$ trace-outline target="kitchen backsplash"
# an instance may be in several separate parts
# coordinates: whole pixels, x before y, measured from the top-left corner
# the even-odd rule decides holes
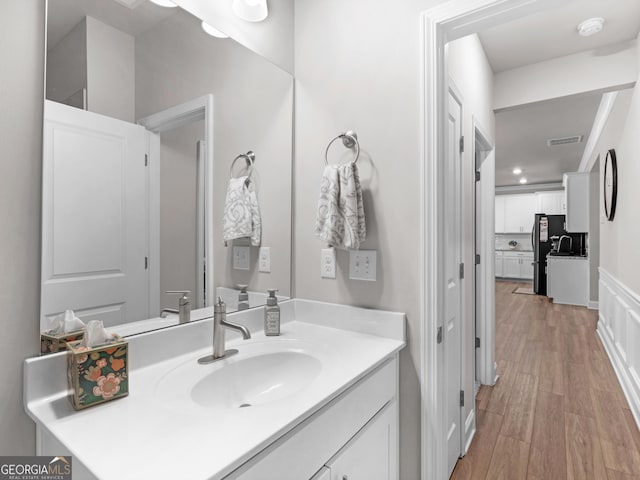
[[[495,234],[495,250],[506,250],[510,249],[509,242],[513,240],[517,242],[517,244],[514,250],[527,251],[532,251],[531,238],[531,233],[527,233],[523,234]]]

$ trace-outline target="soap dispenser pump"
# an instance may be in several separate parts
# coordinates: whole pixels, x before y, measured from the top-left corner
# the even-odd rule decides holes
[[[238,310],[240,311],[245,310],[250,308],[249,299],[249,295],[247,291],[248,285],[239,284],[237,287],[240,291],[238,298]]]
[[[268,291],[269,295],[267,301],[264,312],[264,330],[266,336],[276,336],[280,335],[280,308],[278,304],[276,295],[277,289],[269,289]]]

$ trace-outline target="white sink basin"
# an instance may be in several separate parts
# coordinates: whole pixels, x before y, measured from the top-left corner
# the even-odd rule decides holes
[[[179,406],[183,412],[185,403],[200,407],[201,411],[216,412],[267,405],[286,400],[307,388],[318,376],[322,369],[322,362],[312,351],[309,345],[303,342],[275,339],[271,341],[239,344],[233,345],[239,352],[234,355],[207,365],[200,365],[195,357],[166,373],[156,385],[156,391],[167,407]]]
[[[320,371],[322,365],[318,359],[304,353],[292,351],[270,353],[244,358],[240,357],[237,361],[229,364],[208,374],[194,385],[191,391],[191,398],[198,404],[204,407],[233,408],[254,406],[282,400],[300,391],[310,384]]]

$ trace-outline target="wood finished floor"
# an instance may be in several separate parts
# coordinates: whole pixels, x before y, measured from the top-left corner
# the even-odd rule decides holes
[[[467,455],[457,463],[451,479],[498,480],[542,479],[547,480],[575,479],[580,480],[640,480],[640,435],[609,360],[596,333],[597,312],[578,307],[552,304],[544,297],[511,293],[523,283],[496,282],[496,359],[500,378],[494,387],[482,386],[476,399],[477,431]]]

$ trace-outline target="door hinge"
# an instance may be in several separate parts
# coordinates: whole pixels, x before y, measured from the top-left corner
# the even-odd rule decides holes
[[[475,259],[475,261],[476,265],[482,264],[481,263],[481,258],[480,254],[476,254]]]
[[[475,337],[475,348],[480,348],[481,344],[481,341],[479,337]]]
[[[148,257],[145,256],[144,261],[144,266],[145,270],[148,269]]]
[[[464,407],[465,403],[465,399],[464,390],[460,390],[460,406],[463,407]]]
[[[148,166],[148,154],[145,154],[145,161],[144,165],[147,166]]]
[[[459,267],[459,277],[460,279],[464,279],[465,271],[464,267],[464,263],[461,263]]]
[[[464,136],[461,136],[460,139],[460,153],[463,153],[464,151]]]
[[[441,326],[439,326],[437,330],[437,344],[438,344],[442,343],[443,339],[443,327]]]
[[[481,175],[480,171],[476,171],[475,174],[475,181],[477,182],[481,180]]]

